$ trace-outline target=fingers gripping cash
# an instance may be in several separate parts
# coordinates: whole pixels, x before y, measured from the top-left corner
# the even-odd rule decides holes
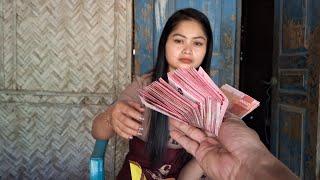
[[[177,120],[183,121],[193,126],[209,131],[217,136],[224,116],[227,115],[233,115],[242,118],[259,106],[259,102],[251,97],[227,84],[224,85],[220,88],[216,85],[201,67],[197,71],[195,68],[187,69],[178,69],[168,73],[168,83],[161,78],[157,81],[152,82],[152,83],[139,91],[139,96],[143,104],[147,107]]]

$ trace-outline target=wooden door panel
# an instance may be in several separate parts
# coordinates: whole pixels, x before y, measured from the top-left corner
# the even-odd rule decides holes
[[[304,138],[305,134],[304,129],[304,124],[306,116],[305,117],[306,110],[303,108],[298,108],[294,106],[290,106],[281,104],[279,106],[279,141],[281,142],[278,147],[279,151],[278,157],[292,170],[297,174],[301,174],[300,170],[303,162],[304,152]]]
[[[273,75],[277,80],[277,85],[273,88],[272,99],[271,138],[271,149],[273,153],[302,179],[315,179],[317,172],[316,167],[318,166],[316,162],[317,156],[317,132],[319,109],[319,67],[319,56],[314,49],[318,47],[320,42],[319,40],[314,43],[314,38],[319,38],[319,34],[316,33],[320,23],[319,19],[320,15],[315,13],[320,11],[320,3],[315,3],[317,0],[281,0],[275,2],[275,9],[274,46]]]
[[[279,69],[279,89],[281,92],[285,92],[299,94],[306,95],[307,91],[307,85],[306,81],[308,77],[308,71],[305,69],[293,69],[295,70],[290,69],[286,69],[282,68],[284,69]]]

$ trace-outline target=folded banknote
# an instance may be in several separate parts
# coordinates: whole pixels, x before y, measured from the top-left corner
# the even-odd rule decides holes
[[[143,104],[147,107],[177,120],[183,121],[189,124],[205,130],[217,135],[225,114],[228,113],[242,118],[259,106],[259,102],[251,97],[227,84],[224,85],[220,88],[216,85],[205,71],[200,66],[198,70],[194,68],[188,69],[178,69],[168,73],[168,82],[167,82],[161,78],[157,81],[153,82],[139,91],[139,96]]]

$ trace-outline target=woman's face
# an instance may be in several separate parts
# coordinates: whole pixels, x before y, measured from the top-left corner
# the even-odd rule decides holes
[[[168,71],[174,70],[178,68],[189,68],[194,67],[196,68],[200,66],[206,53],[207,43],[207,38],[201,26],[198,22],[190,20],[186,20],[179,23],[175,28],[169,35],[166,44],[165,50],[166,54],[166,58],[169,65]]]

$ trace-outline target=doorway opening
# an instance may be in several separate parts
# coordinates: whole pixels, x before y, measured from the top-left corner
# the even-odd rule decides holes
[[[240,66],[240,80],[239,89],[247,94],[260,101],[260,106],[251,113],[245,117],[243,119],[247,125],[256,131],[265,145],[270,149],[270,139],[271,99],[271,85],[270,81],[272,76],[273,40],[274,14],[274,2],[269,0],[258,0],[252,1],[246,0],[242,0],[242,12],[241,35]]]

